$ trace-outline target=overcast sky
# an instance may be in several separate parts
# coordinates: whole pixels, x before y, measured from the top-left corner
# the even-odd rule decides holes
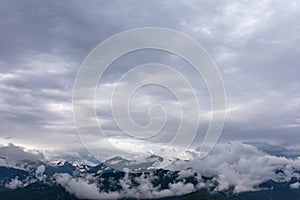
[[[78,1],[0,0],[0,138],[1,144],[14,143],[30,148],[47,149],[83,149],[77,136],[73,121],[72,106],[72,91],[76,73],[84,59],[93,48],[111,35],[133,28],[154,26],[173,29],[184,33],[194,39],[204,47],[217,65],[223,78],[227,96],[226,122],[221,137],[221,141],[236,140],[254,142],[263,142],[297,147],[300,141],[300,13],[300,1],[215,1]],[[99,103],[97,113],[98,119],[106,121],[104,129],[109,133],[115,134],[119,131],[113,121],[107,105],[107,99],[114,83],[121,75],[123,71],[131,66],[149,62],[165,63],[181,70],[196,85],[200,99],[200,108],[205,111],[209,110],[209,96],[202,81],[193,77],[188,65],[178,58],[164,52],[152,51],[142,51],[127,55],[112,65],[102,87],[102,93],[98,93]],[[161,141],[167,140],[168,136],[178,125],[178,118],[172,116],[178,114],[177,105],[168,103],[175,97],[160,88],[150,88],[141,91],[134,100],[133,117],[137,122],[145,125],[147,118],[142,106],[158,102],[166,106],[168,111],[172,112]],[[207,127],[206,120],[202,120],[198,138],[200,142]],[[153,77],[161,72],[153,72]],[[148,103],[144,104],[146,98]]]

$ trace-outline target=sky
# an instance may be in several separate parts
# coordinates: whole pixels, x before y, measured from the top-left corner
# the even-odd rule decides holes
[[[300,46],[300,5],[299,1],[212,1],[87,1],[76,1],[0,0],[0,9],[0,141],[1,145],[11,143],[33,149],[82,151],[84,148],[77,135],[76,128],[73,121],[72,102],[73,87],[77,71],[84,59],[95,46],[112,35],[134,28],[149,27],[158,27],[167,28],[182,32],[203,46],[216,64],[222,77],[226,91],[226,118],[220,141],[239,141],[251,143],[266,143],[298,149],[300,140],[300,80]],[[208,92],[202,79],[194,75],[188,64],[172,54],[155,50],[143,50],[123,56],[113,63],[95,95],[97,116],[102,123],[106,133],[119,139],[119,143],[124,146],[132,142],[120,137],[120,131],[113,120],[108,104],[111,91],[117,81],[130,67],[149,62],[156,62],[170,65],[182,72],[196,89],[201,110],[200,127],[194,145],[199,145],[208,126],[210,104]],[[153,86],[139,90],[132,100],[132,118],[142,125],[146,125],[149,120],[146,112],[149,107],[157,102],[165,106],[166,111],[170,113],[164,130],[157,141],[163,143],[168,141],[179,124],[180,111],[173,95],[169,92]],[[151,76],[159,76],[161,71],[153,71]],[[146,142],[141,142],[140,146],[147,146]],[[173,77],[160,77],[168,79]]]

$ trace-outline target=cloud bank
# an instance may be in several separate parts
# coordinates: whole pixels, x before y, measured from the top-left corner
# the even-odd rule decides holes
[[[155,185],[155,181],[159,178],[152,173],[143,175],[134,179],[130,178],[129,174],[118,180],[111,180],[109,183],[112,189],[115,184],[121,188],[117,191],[112,190],[104,191],[98,178],[90,176],[73,177],[67,174],[55,174],[56,181],[70,192],[81,198],[103,199],[108,198],[116,199],[117,198],[157,198],[187,194],[204,188],[213,193],[231,191],[234,193],[238,193],[250,191],[256,191],[264,189],[261,184],[271,180],[277,182],[291,182],[290,186],[293,190],[299,188],[300,172],[299,174],[300,164],[300,157],[292,158],[274,156],[260,150],[255,146],[238,142],[218,144],[216,148],[209,156],[204,159],[199,159],[195,153],[193,153],[194,157],[192,161],[177,161],[167,168],[172,172],[177,171],[174,182],[168,184],[167,188],[164,188],[160,185]],[[187,181],[191,179],[198,180],[193,184]],[[202,178],[204,177],[211,177],[210,179]]]

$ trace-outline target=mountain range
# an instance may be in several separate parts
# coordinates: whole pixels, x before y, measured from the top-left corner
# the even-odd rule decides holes
[[[164,158],[153,155],[146,158],[143,162],[125,159],[120,156],[116,156],[96,165],[81,164],[62,161],[43,162],[38,160],[24,160],[16,162],[14,166],[0,166],[0,199],[96,199],[101,198],[106,199],[110,198],[115,199],[141,199],[145,198],[174,199],[276,199],[299,199],[300,195],[300,189],[296,187],[293,189],[291,185],[296,185],[299,177],[295,177],[290,180],[277,182],[273,180],[269,180],[259,184],[256,191],[251,191],[238,193],[234,193],[233,188],[230,188],[223,191],[215,191],[219,184],[214,176],[205,176],[198,173],[191,168],[180,171],[154,168],[153,166],[159,162],[163,162]],[[278,170],[276,173],[280,175],[285,171]],[[6,158],[1,158],[3,162]]]

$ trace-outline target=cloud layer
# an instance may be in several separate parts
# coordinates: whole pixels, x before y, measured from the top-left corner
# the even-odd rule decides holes
[[[125,176],[116,180],[112,178],[109,182],[110,188],[104,191],[102,184],[108,184],[102,176],[98,177],[88,175],[75,178],[67,174],[59,174],[55,175],[56,181],[70,192],[81,198],[101,199],[110,198],[114,199],[127,197],[130,198],[154,198],[187,194],[204,188],[213,192],[221,192],[230,191],[237,193],[262,190],[261,184],[271,180],[278,183],[283,182],[291,183],[290,185],[291,189],[298,189],[300,177],[299,171],[300,167],[300,158],[290,158],[274,156],[259,150],[256,146],[236,142],[224,143],[217,146],[213,153],[204,159],[200,159],[195,153],[192,161],[177,161],[167,168],[172,171],[178,171],[170,184],[165,188],[161,185],[155,185],[155,181],[160,178],[151,172],[132,179],[131,174],[125,174]],[[168,176],[173,177],[167,173],[165,177],[161,179],[167,179]],[[113,189],[118,185],[120,188],[116,191]],[[206,179],[202,177],[211,177],[211,179]],[[192,179],[197,182],[188,182]]]
[[[193,159],[187,160],[177,160],[166,168],[153,171],[148,171],[141,173],[135,173],[115,171],[107,169],[102,169],[91,172],[86,171],[86,169],[91,169],[91,166],[81,167],[83,163],[78,160],[72,164],[75,171],[73,173],[58,173],[50,175],[48,169],[53,170],[52,166],[64,166],[64,161],[56,163],[51,160],[44,160],[44,164],[28,165],[28,161],[14,161],[14,165],[12,164],[13,157],[10,157],[11,161],[11,165],[3,164],[2,161],[0,166],[4,166],[27,171],[28,177],[20,177],[16,176],[4,184],[6,188],[15,189],[37,181],[42,182],[49,180],[62,186],[69,192],[75,195],[79,198],[98,199],[137,198],[145,197],[150,198],[155,198],[187,194],[201,189],[205,189],[211,192],[229,192],[238,193],[250,191],[256,191],[269,188],[264,188],[261,184],[271,181],[278,183],[285,183],[289,185],[291,189],[298,189],[300,180],[300,156],[295,156],[291,158],[272,155],[264,151],[253,145],[236,142],[229,143],[221,143],[217,145],[213,152],[204,159],[200,159],[197,152],[188,152]],[[20,149],[22,148],[10,145],[11,146],[1,148],[15,148]],[[31,158],[39,159],[36,154],[32,154]],[[141,164],[144,160],[135,160]],[[14,158],[18,159],[18,155]]]
[[[299,43],[300,25],[298,21],[300,4],[296,1],[252,1],[233,2],[223,1],[216,3],[192,1],[136,2],[130,5],[122,1],[106,2],[94,2],[66,1],[42,2],[30,0],[23,2],[1,1],[0,76],[1,88],[1,143],[13,142],[37,148],[81,148],[72,120],[71,98],[74,79],[81,62],[93,47],[111,35],[130,28],[149,26],[157,26],[179,30],[192,37],[204,46],[217,64],[223,77],[227,93],[228,106],[227,111],[227,120],[222,139],[260,140],[292,146],[299,143],[299,94],[299,47],[295,44]],[[172,66],[188,78],[198,91],[199,102],[201,110],[201,126],[195,143],[199,143],[203,137],[209,118],[209,96],[202,80],[194,76],[189,66],[176,56],[158,52],[147,51],[125,56],[111,66],[98,98],[98,117],[107,133],[113,135],[122,134],[113,121],[111,113],[107,106],[111,88],[121,74],[136,64],[151,62],[165,63]],[[156,103],[173,102],[174,98],[165,91],[150,88],[139,92],[133,102],[147,102],[146,105],[139,104],[132,107],[133,119],[142,124],[147,124],[147,114],[140,111]],[[166,107],[170,112],[168,124],[161,139],[167,142],[178,123],[178,104],[172,103]],[[159,76],[159,71],[152,74]]]

